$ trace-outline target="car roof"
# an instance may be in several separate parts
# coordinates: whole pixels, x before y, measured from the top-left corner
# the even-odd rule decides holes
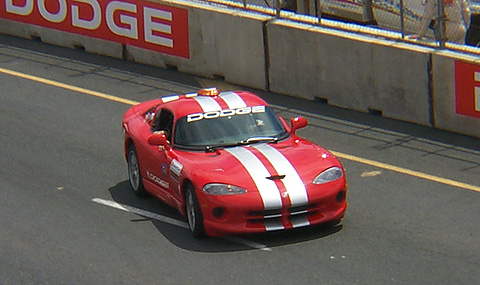
[[[269,106],[266,102],[255,94],[245,91],[228,91],[220,92],[217,89],[211,88],[207,89],[202,89],[196,93],[192,93],[183,95],[173,95],[160,98],[162,103],[157,108],[167,108],[172,112],[177,119],[191,114],[217,112],[224,110],[237,109],[259,106]]]

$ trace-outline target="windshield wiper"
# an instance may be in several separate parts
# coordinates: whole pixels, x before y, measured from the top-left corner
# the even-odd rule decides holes
[[[251,137],[244,141],[243,142],[242,140],[243,144],[247,144],[261,142],[268,142],[275,143],[279,140],[278,139],[277,137],[272,137],[267,136],[263,137]]]
[[[243,142],[242,141],[238,142],[225,144],[209,145],[205,146],[205,152],[214,152],[219,149],[223,148],[239,146],[239,145],[243,145]]]
[[[205,147],[205,152],[214,152],[219,149],[221,148],[225,148],[238,146],[251,144],[255,143],[264,142],[277,143],[278,139],[277,137],[251,137],[245,140],[232,143],[213,145],[209,145]]]

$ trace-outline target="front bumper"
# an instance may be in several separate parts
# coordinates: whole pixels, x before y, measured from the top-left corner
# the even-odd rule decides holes
[[[219,196],[209,195],[200,191],[197,195],[204,219],[204,225],[206,233],[211,236],[222,236],[231,234],[250,233],[260,233],[270,231],[285,230],[314,225],[341,220],[344,216],[347,207],[346,196],[346,183],[338,182],[314,187],[319,188],[308,192],[309,200],[308,204],[299,206],[292,206],[287,203],[281,209],[265,210],[261,199],[258,193],[248,193],[239,195],[225,196]]]

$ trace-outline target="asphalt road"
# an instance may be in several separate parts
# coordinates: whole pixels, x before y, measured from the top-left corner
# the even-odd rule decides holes
[[[0,36],[0,284],[362,284],[480,284],[480,140],[406,123],[393,121],[377,115],[358,113],[332,107],[320,102],[308,102],[278,95],[259,92],[288,119],[302,114],[311,124],[298,133],[336,152],[345,167],[349,186],[347,215],[341,224],[333,228],[317,227],[259,235],[195,240],[185,227],[185,222],[178,213],[152,198],[137,198],[130,191],[122,148],[121,118],[132,103],[171,94],[196,91],[201,87],[216,85],[224,89],[233,87],[227,84],[181,74],[173,70],[164,70],[54,47],[35,42]]]

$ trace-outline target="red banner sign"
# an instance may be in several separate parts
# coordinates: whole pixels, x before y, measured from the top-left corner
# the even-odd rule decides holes
[[[456,61],[455,64],[455,83],[456,105],[456,113],[467,116],[476,118],[480,118],[480,66],[478,65]]]
[[[26,23],[63,31],[116,42],[185,58],[189,58],[188,23],[188,10],[140,0],[0,0],[0,18]]]

